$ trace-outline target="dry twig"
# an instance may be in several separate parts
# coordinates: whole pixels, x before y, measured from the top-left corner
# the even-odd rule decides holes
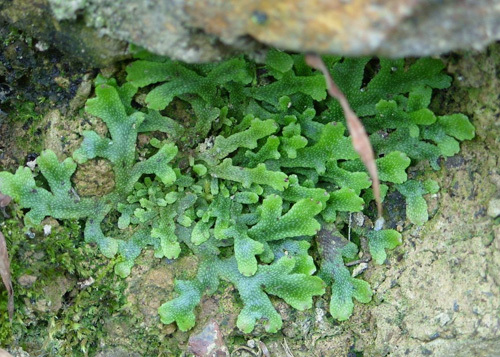
[[[288,345],[286,338],[284,338],[282,343],[281,344],[284,349],[285,353],[286,353],[286,357],[294,357],[294,356],[291,350]]]
[[[338,100],[344,112],[348,129],[352,139],[353,146],[360,156],[362,161],[367,169],[373,183],[373,191],[377,206],[378,214],[378,218],[382,217],[382,207],[380,195],[380,184],[376,165],[374,157],[374,153],[367,134],[360,120],[351,108],[345,96],[334,81],[320,56],[313,54],[306,55],[306,61],[308,65],[322,72],[326,81],[328,93],[333,97]]]
[[[11,279],[10,266],[10,262],[7,249],[5,238],[0,230],[0,275],[3,282],[7,290],[8,294],[8,308],[9,318],[12,323],[14,311],[14,299],[13,288]],[[5,207],[12,201],[11,197],[5,195],[0,192],[0,209],[2,210],[4,217],[8,217],[5,211]]]
[[[7,250],[5,238],[0,230],[0,275],[8,293],[8,308],[9,318],[12,323],[14,308],[14,303],[13,288],[11,279],[10,268],[10,263]]]

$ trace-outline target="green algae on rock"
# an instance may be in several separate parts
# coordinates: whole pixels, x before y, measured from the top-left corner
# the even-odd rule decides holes
[[[86,111],[102,119],[109,129],[109,138],[87,130],[80,148],[61,163],[51,151],[44,151],[36,161],[51,190],[36,184],[30,168],[19,168],[15,174],[0,172],[0,191],[13,197],[23,208],[30,209],[25,218],[26,227],[37,226],[44,217],[85,220],[85,241],[96,243],[107,258],[116,257],[115,273],[127,277],[142,250],[152,247],[156,258],[175,259],[190,250],[200,261],[197,276],[191,280],[177,280],[175,286],[178,296],[162,305],[159,310],[163,323],[175,322],[182,331],[195,325],[195,309],[204,294],[214,294],[221,281],[228,281],[237,288],[244,305],[236,324],[244,332],[252,332],[258,319],[263,319],[266,331],[275,332],[281,328],[282,320],[267,295],[276,295],[298,310],[311,308],[313,297],[325,294],[326,284],[331,285],[330,313],[338,320],[345,320],[353,313],[353,298],[364,303],[369,302],[372,294],[369,284],[353,277],[343,261],[355,260],[359,247],[346,239],[336,227],[342,220],[341,212],[370,212],[370,181],[346,134],[343,117],[335,100],[327,99],[323,77],[306,66],[303,57],[270,50],[267,64],[259,66],[240,57],[216,64],[189,65],[139,52],[139,59],[128,67],[128,81],[119,86],[115,79],[96,78],[96,97],[87,101]],[[435,192],[435,186],[407,180],[406,170],[412,161],[427,159],[437,168],[437,158],[453,155],[458,141],[473,137],[474,129],[463,115],[436,116],[427,108],[433,88],[445,88],[450,83],[439,60],[420,59],[406,68],[403,60],[381,60],[379,71],[367,79],[362,78],[369,59],[346,59],[331,56],[325,60],[359,116],[366,119],[367,128],[378,154],[377,164],[387,188],[395,187],[408,198],[410,215],[418,225],[426,221],[420,201],[422,193]],[[96,158],[109,160],[114,174],[114,189],[101,197],[80,197],[69,180],[78,166]],[[386,251],[402,243],[400,234],[394,230],[366,231],[370,250],[377,264],[385,261]],[[170,106],[176,101],[187,103],[202,124],[188,127],[167,116]],[[154,135],[154,131],[167,132],[168,139],[152,138],[146,148],[146,157],[137,157],[136,144],[139,132]],[[319,253],[309,252],[311,245],[318,249],[322,262],[317,276],[313,258]],[[138,90],[146,93],[146,107],[139,107],[134,99]],[[115,228],[106,231],[102,222],[115,216]],[[449,144],[443,146],[440,137]]]

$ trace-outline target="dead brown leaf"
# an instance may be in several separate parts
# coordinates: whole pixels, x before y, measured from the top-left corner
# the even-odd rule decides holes
[[[12,200],[10,196],[5,195],[0,192],[0,209],[2,212],[5,218],[6,218],[10,217],[6,214],[5,209],[10,203]]]
[[[10,262],[7,249],[5,238],[0,230],[0,275],[5,286],[8,292],[8,308],[9,318],[12,323],[14,309],[14,297],[10,271]],[[0,208],[3,212],[4,216],[8,217],[5,212],[5,207],[12,201],[11,197],[5,195],[0,192]]]
[[[6,243],[4,235],[0,231],[0,275],[5,286],[8,292],[8,308],[9,318],[12,322],[14,310],[14,301],[13,288],[11,279],[10,268],[10,263],[7,250]]]
[[[0,349],[0,357],[12,357],[12,355],[5,350],[1,348]]]
[[[382,217],[382,207],[380,195],[380,184],[373,150],[367,134],[360,120],[351,108],[345,96],[334,81],[320,56],[313,54],[307,54],[306,61],[309,66],[322,72],[326,81],[328,93],[333,97],[338,100],[344,112],[348,129],[350,133],[354,149],[358,152],[362,161],[367,169],[373,183],[373,191],[377,206],[378,213],[378,217]]]
[[[12,200],[10,196],[5,195],[0,192],[0,207],[6,207]]]

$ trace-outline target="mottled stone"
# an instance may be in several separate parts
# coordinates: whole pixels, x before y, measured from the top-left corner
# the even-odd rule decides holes
[[[113,191],[115,185],[114,176],[111,165],[107,160],[101,159],[94,159],[78,166],[77,170],[73,177],[73,181],[77,194],[86,197],[96,196],[101,197]],[[78,199],[76,195],[74,199]]]
[[[369,270],[365,274],[376,292],[374,299],[379,304],[371,310],[372,322],[377,331],[375,341],[364,350],[367,355],[416,356],[428,355],[439,356],[494,356],[500,351],[500,315],[500,242],[498,238],[498,227],[485,211],[499,189],[489,175],[498,166],[500,126],[497,119],[500,113],[497,96],[499,80],[495,74],[500,54],[500,47],[495,45],[490,47],[486,54],[464,54],[457,56],[449,63],[448,70],[458,77],[454,87],[436,99],[435,105],[443,105],[442,112],[463,112],[468,114],[476,128],[477,139],[461,144],[461,165],[447,165],[434,174],[441,188],[437,214],[420,230],[415,227],[405,232],[403,242],[404,259],[397,261],[393,254],[390,269]],[[482,82],[481,87],[476,87],[477,82]]]
[[[28,288],[32,286],[37,279],[37,277],[32,275],[25,274],[25,275],[20,276],[18,279],[18,283],[22,286],[26,288]]]
[[[83,13],[88,24],[101,29],[102,33],[144,46],[153,52],[192,62],[215,60],[238,51],[255,54],[264,45],[299,52],[313,51],[323,53],[333,53],[353,56],[364,55],[376,55],[398,57],[413,55],[422,56],[442,53],[459,48],[481,48],[500,37],[500,4],[494,0],[457,1],[453,0],[427,1],[403,0],[354,0],[342,1],[300,0],[284,0],[279,2],[244,0],[179,0],[175,1],[155,0],[138,0],[125,3],[108,0],[87,0],[84,5],[81,0],[66,1],[49,0],[54,11],[60,19],[74,18],[76,12]]]
[[[35,301],[31,308],[35,311],[41,313],[53,312],[58,312],[63,306],[64,296],[67,292],[72,290],[75,285],[75,281],[72,277],[68,277],[61,275],[52,277],[50,281],[43,287],[43,296],[39,299]]]
[[[242,52],[258,57],[266,46],[299,52],[333,53],[352,56],[373,55],[396,57],[433,55],[464,48],[479,49],[500,38],[500,4],[498,0],[431,0],[427,1],[405,0],[283,0],[279,2],[247,0],[135,0],[131,1],[95,0],[15,0],[11,2],[0,0],[0,17],[64,50],[94,63],[110,63],[125,53],[121,40],[142,46],[155,53],[190,62],[214,61]]]
[[[53,16],[47,0],[0,0],[0,22],[4,21],[17,28],[36,39],[44,42],[43,49],[52,46],[69,55],[76,60],[96,66],[105,66],[116,61],[127,57],[127,43],[101,34],[98,29],[87,27],[82,21],[57,21]],[[78,9],[68,6],[67,12]],[[79,1],[83,3],[88,1]],[[70,3],[75,1],[67,1]]]
[[[196,356],[203,357],[209,357],[213,356],[222,357],[229,356],[229,352],[224,342],[219,326],[216,321],[212,321],[206,325],[201,332],[190,336],[188,344],[189,348],[188,351]]]
[[[337,1],[284,0],[277,3],[268,1],[214,0],[201,1],[187,0],[185,7],[191,24],[203,29],[207,34],[214,34],[225,44],[236,44],[247,36],[274,47],[301,52],[313,51],[323,53],[334,53],[352,56],[371,55],[398,57],[413,55],[422,56],[443,53],[454,49],[475,47],[480,48],[500,37],[500,4],[493,0],[458,1],[452,0],[431,1],[399,0],[359,0]]]
[[[500,199],[493,199],[489,202],[487,214],[491,217],[495,218],[496,217],[500,215]]]

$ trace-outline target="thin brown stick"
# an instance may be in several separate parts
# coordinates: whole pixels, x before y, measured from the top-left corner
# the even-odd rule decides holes
[[[344,112],[348,129],[350,133],[354,149],[360,155],[361,159],[368,171],[373,183],[373,191],[377,206],[378,218],[382,217],[382,206],[380,194],[380,183],[373,150],[367,134],[360,120],[351,108],[345,96],[335,83],[331,75],[320,56],[313,54],[309,54],[305,56],[308,65],[322,72],[326,81],[328,93],[333,97],[338,100]]]
[[[0,275],[8,293],[8,312],[10,321],[12,322],[14,311],[14,301],[13,288],[11,278],[10,267],[10,263],[7,250],[5,238],[0,230]]]
[[[286,353],[286,357],[294,357],[294,356],[291,350],[288,345],[286,338],[284,338],[282,343],[281,344],[284,349],[285,353]]]

